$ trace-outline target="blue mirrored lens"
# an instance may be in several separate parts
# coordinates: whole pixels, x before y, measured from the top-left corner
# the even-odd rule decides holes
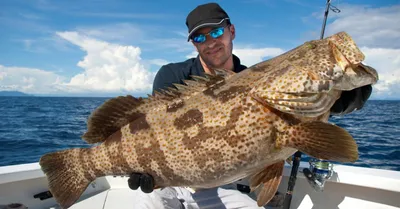
[[[221,28],[217,28],[213,30],[206,34],[199,34],[195,36],[192,38],[194,42],[199,43],[205,42],[207,34],[208,35],[209,35],[213,38],[217,38],[223,35],[224,31],[224,27],[219,27]]]
[[[197,35],[193,37],[193,41],[197,43],[201,43],[205,41],[206,40],[206,36],[204,34],[201,34]]]
[[[218,28],[216,29],[211,31],[210,34],[211,37],[216,38],[221,37],[219,36],[223,35],[224,31],[224,28]]]

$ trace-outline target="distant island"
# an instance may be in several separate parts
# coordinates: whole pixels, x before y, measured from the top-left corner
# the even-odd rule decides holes
[[[24,97],[32,97],[33,95],[26,94],[22,92],[16,91],[0,91],[0,96],[9,96]]]

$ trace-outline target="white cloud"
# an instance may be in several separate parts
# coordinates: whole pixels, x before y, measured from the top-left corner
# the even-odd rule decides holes
[[[78,27],[76,31],[82,35],[86,35],[92,38],[123,45],[135,45],[141,47],[143,51],[154,51],[158,52],[161,50],[170,52],[172,50],[175,52],[186,52],[193,49],[193,45],[189,42],[186,41],[186,33],[179,29],[167,28],[161,25],[142,25],[131,23],[118,23],[116,24],[108,24],[97,26]],[[163,30],[163,34],[159,32]]]
[[[365,47],[359,48],[363,51],[366,57],[365,64],[369,65],[373,67],[378,71],[380,80],[378,82],[374,87],[373,93],[370,98],[380,98],[389,99],[400,98],[400,49],[371,48]]]
[[[173,15],[169,15],[157,13],[125,13],[117,12],[119,13],[101,12],[77,12],[73,14],[75,14],[81,16],[97,17],[106,18],[113,18],[132,19],[170,19],[174,16]]]
[[[155,31],[169,31],[157,28],[141,26],[129,23],[118,23],[112,25],[84,27],[78,28],[73,32],[59,32],[54,40],[68,48],[71,43],[79,47],[86,54],[77,64],[83,71],[69,79],[52,72],[37,69],[18,67],[8,67],[0,66],[0,90],[18,90],[30,93],[73,93],[94,92],[105,93],[110,92],[121,93],[150,92],[155,73],[149,70],[150,65],[160,66],[169,62],[155,57],[143,60],[141,55],[144,50],[162,51],[168,53],[181,53],[185,55],[193,50],[193,46],[183,39],[185,33],[176,29],[168,32],[176,36],[166,36]],[[355,6],[343,4],[337,6],[342,12],[337,14],[330,12],[329,17],[329,22],[325,36],[341,31],[346,31],[353,37],[358,45],[366,55],[366,63],[377,69],[380,75],[380,80],[374,89],[373,97],[378,98],[400,97],[400,41],[400,26],[396,21],[400,19],[400,6],[373,8],[366,6]],[[235,45],[233,53],[237,55],[245,65],[250,66],[269,58],[281,54],[284,50],[277,48],[258,48],[254,46]],[[38,52],[43,45],[43,41],[31,39],[25,39],[21,41],[28,50]],[[192,52],[187,58],[196,56],[198,52]],[[318,28],[317,32],[319,35],[320,20],[318,20]]]
[[[119,23],[115,24],[109,24],[98,26],[80,27],[76,30],[79,34],[89,36],[89,37],[106,41],[111,41],[113,42],[118,41],[126,43],[144,39],[146,37],[144,29],[140,26],[130,23]]]
[[[65,79],[65,78],[56,74],[52,72],[42,70],[33,68],[15,67],[8,67],[0,65],[0,90],[4,90],[21,91],[27,93],[35,94],[40,93],[57,93],[60,91],[59,86]]]
[[[151,65],[159,66],[167,63],[167,60],[159,59],[142,60],[141,55],[141,49],[138,47],[114,44],[92,38],[77,32],[58,32],[57,35],[61,38],[77,46],[87,54],[76,65],[83,69],[81,73],[75,75],[70,79],[60,76],[54,72],[31,68],[15,67],[8,67],[0,66],[0,90],[14,90],[34,94],[53,94],[65,95],[69,94],[82,95],[88,95],[92,94],[101,95],[130,94],[146,94],[151,92],[155,72],[149,70]]]
[[[330,13],[329,19],[334,20],[326,26],[326,32],[325,37],[341,31],[349,33],[366,56],[365,63],[375,68],[380,76],[378,82],[374,87],[371,98],[380,99],[400,99],[400,41],[400,24],[397,23],[400,18],[400,5],[388,6],[387,7],[373,8],[369,6],[343,4],[338,6],[341,11],[340,13]]]
[[[169,63],[167,60],[161,59],[152,59],[147,62],[150,64],[152,64],[160,67]]]
[[[77,32],[59,32],[58,35],[68,41],[78,46],[87,53],[83,60],[79,61],[77,65],[85,70],[83,72],[74,76],[73,76],[69,82],[64,84],[71,91],[75,92],[88,91],[115,92],[119,92],[123,91],[132,93],[135,92],[151,92],[152,83],[155,73],[150,71],[144,67],[144,62],[141,58],[141,49],[133,46],[125,46],[113,44],[88,37]]]
[[[198,53],[197,51],[192,51],[190,54],[186,55],[186,57],[187,59],[195,57],[199,54]]]
[[[272,57],[278,56],[278,55],[283,53],[285,51],[279,48],[236,48],[234,49],[233,50],[233,54],[237,55],[240,59],[242,64],[246,65],[246,66],[250,67],[250,66]]]
[[[400,48],[400,25],[398,22],[400,19],[400,5],[388,6],[389,7],[372,8],[369,6],[365,6],[344,4],[340,6],[341,13],[330,13],[329,18],[334,20],[326,28],[326,36],[341,31],[347,31],[354,39],[358,45],[372,47],[395,48]]]

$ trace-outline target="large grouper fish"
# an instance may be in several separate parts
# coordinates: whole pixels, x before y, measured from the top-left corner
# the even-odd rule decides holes
[[[239,73],[227,73],[223,70],[217,70],[218,74],[202,77],[196,76],[185,81],[186,85],[176,84],[176,88],[170,88],[145,98],[136,98],[132,96],[121,96],[110,99],[93,111],[88,120],[88,131],[81,137],[93,146],[89,148],[77,148],[58,151],[43,155],[40,160],[40,165],[48,180],[50,191],[61,207],[68,208],[76,202],[91,182],[99,177],[109,175],[128,175],[132,173],[147,173],[154,177],[154,189],[172,186],[179,186],[197,189],[215,187],[233,182],[243,178],[249,178],[251,190],[257,194],[257,202],[260,207],[269,202],[277,190],[281,180],[285,160],[298,150],[316,158],[339,162],[355,162],[358,158],[358,148],[355,140],[346,130],[328,122],[331,107],[340,96],[341,92],[378,82],[378,75],[376,70],[362,63],[364,56],[350,36],[343,31],[320,40],[311,40],[278,56],[254,65]]]

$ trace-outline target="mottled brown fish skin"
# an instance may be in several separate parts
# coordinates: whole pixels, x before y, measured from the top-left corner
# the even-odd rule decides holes
[[[110,136],[105,142],[95,147],[80,150],[79,159],[74,154],[65,157],[65,161],[75,161],[80,164],[78,173],[80,173],[90,180],[105,175],[128,175],[133,172],[149,173],[154,177],[156,185],[160,187],[167,186],[175,186],[212,187],[220,183],[211,181],[238,174],[236,170],[242,170],[248,166],[252,167],[255,163],[264,166],[266,158],[272,163],[268,154],[273,155],[275,150],[274,139],[276,130],[283,130],[286,122],[252,98],[244,96],[250,90],[242,88],[236,88],[236,90],[220,91],[215,90],[213,96],[206,94],[200,94],[193,98],[200,102],[185,105],[173,112],[168,112],[168,106],[162,110],[150,112],[132,123],[125,126],[119,131]],[[241,177],[248,173],[239,173]],[[227,108],[217,108],[223,105]],[[260,168],[256,166],[252,170]],[[162,114],[164,110],[167,114]]]
[[[206,94],[198,94],[195,99],[201,103],[190,103],[171,113],[166,106],[164,110],[167,114],[162,114],[163,110],[150,112],[138,121],[122,128],[121,132],[114,135],[94,151],[95,158],[104,166],[100,170],[105,174],[128,174],[132,172],[143,172],[151,174],[154,178],[157,186],[189,186],[206,184],[216,176],[230,176],[245,165],[260,161],[274,147],[272,130],[284,128],[284,122],[274,114],[254,100],[244,96],[249,90],[238,88],[237,91],[229,90],[229,94],[238,96],[228,96],[228,91],[214,92],[213,96]],[[226,104],[226,108],[217,108]],[[272,140],[267,144],[265,140]],[[147,124],[139,126],[134,124]]]
[[[147,173],[153,176],[156,188],[171,186],[187,186],[195,188],[208,188],[227,184],[255,174],[257,181],[275,188],[265,189],[257,202],[261,205],[268,201],[280,180],[279,176],[284,160],[299,149],[315,157],[346,162],[355,161],[358,156],[357,147],[353,138],[344,130],[327,123],[330,108],[343,90],[357,87],[366,83],[375,83],[378,78],[374,69],[360,64],[364,57],[347,34],[340,33],[322,40],[310,41],[288,52],[269,60],[255,65],[238,74],[227,74],[223,76],[211,76],[207,79],[195,78],[200,81],[186,81],[187,87],[177,85],[179,91],[171,90],[143,100],[126,97],[118,97],[107,102],[95,111],[89,120],[88,131],[83,137],[89,143],[104,142],[91,148],[75,149],[46,154],[40,159],[40,164],[50,183],[49,188],[58,202],[64,207],[68,207],[76,201],[90,182],[96,178],[106,175],[128,175],[134,172]],[[267,176],[277,180],[262,179]],[[263,170],[269,166],[273,171]],[[352,73],[360,70],[364,73]]]

